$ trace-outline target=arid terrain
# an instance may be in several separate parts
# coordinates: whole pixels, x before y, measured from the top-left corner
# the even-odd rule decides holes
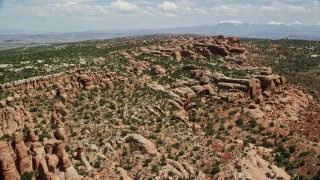
[[[183,35],[167,35],[161,35],[89,41],[14,49],[0,50],[0,179],[8,180],[17,179],[54,179],[64,180],[87,179],[122,179],[126,180],[161,179],[248,179],[256,180],[273,179],[320,179],[320,42],[314,41],[240,39],[235,37]]]

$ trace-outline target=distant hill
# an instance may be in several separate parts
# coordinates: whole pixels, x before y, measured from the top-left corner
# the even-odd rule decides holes
[[[20,46],[45,44],[63,42],[70,42],[94,39],[106,39],[118,37],[141,35],[147,35],[167,33],[182,34],[187,33],[209,35],[217,35],[222,34],[228,36],[232,36],[252,38],[262,38],[279,39],[283,38],[313,40],[320,40],[320,25],[305,26],[298,22],[289,24],[278,23],[264,24],[260,24],[246,23],[234,21],[226,22],[217,23],[210,25],[205,25],[189,27],[181,27],[161,29],[147,29],[125,30],[98,30],[78,32],[58,33],[34,31],[12,30],[0,30],[0,47]]]

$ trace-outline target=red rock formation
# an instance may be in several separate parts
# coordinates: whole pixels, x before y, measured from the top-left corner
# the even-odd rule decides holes
[[[56,139],[65,141],[67,139],[65,131],[62,125],[63,124],[58,124],[58,128],[55,130],[54,135]]]
[[[64,98],[64,99],[68,99],[68,95],[66,94],[64,86],[63,87],[62,83],[58,83],[56,84],[57,90],[57,95]]]
[[[286,82],[285,78],[280,76],[273,75],[269,75],[265,76],[266,75],[259,75],[255,77],[261,81],[261,85],[262,91],[265,96],[269,96],[275,93],[276,92],[282,92],[282,89]]]
[[[59,158],[54,154],[46,154],[45,158],[47,163],[49,172],[50,172],[55,176],[57,176],[58,172],[58,168]]]
[[[78,79],[78,80],[83,86],[86,90],[91,90],[95,88],[94,84],[93,86],[93,82],[92,78],[85,74],[81,75],[80,75]]]
[[[255,98],[256,98],[260,97],[262,93],[261,90],[261,83],[259,79],[251,79],[249,83],[249,89],[250,97],[254,99]]]
[[[25,144],[23,140],[23,135],[20,133],[16,132],[15,135],[15,141],[14,139],[15,145],[15,153],[17,157],[17,167],[20,174],[22,174],[26,172],[30,172],[32,169],[32,165],[31,160],[28,154],[26,145]]]
[[[58,124],[59,122],[60,124],[60,120],[55,110],[52,110],[51,113],[51,117],[52,123]]]
[[[2,133],[5,134],[13,134],[16,130],[20,130],[24,128],[25,122],[25,121],[29,119],[29,117],[25,116],[23,107],[21,106],[9,107],[11,106],[7,106],[4,108],[0,109],[0,128]]]
[[[33,168],[34,169],[39,169],[39,167],[44,159],[45,152],[44,148],[40,142],[35,142],[31,144],[31,148],[30,148],[31,150],[34,154],[32,158]]]
[[[58,175],[60,178],[61,179],[71,179],[73,180],[80,179],[80,178],[77,172],[71,162],[69,158],[67,153],[65,151],[65,144],[62,142],[57,141],[55,144],[53,151],[57,156],[59,159],[59,166],[61,170],[58,174]]]
[[[27,135],[26,139],[28,147],[32,144],[32,143],[37,142],[38,138],[35,134],[34,131],[34,129],[30,128],[27,130]]]
[[[19,180],[20,178],[20,176],[15,165],[15,161],[11,154],[10,148],[8,143],[3,141],[0,141],[0,179],[7,180]]]

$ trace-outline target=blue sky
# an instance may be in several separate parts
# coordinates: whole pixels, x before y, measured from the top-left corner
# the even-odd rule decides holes
[[[256,23],[286,23],[299,22],[306,25],[320,24],[320,0],[256,0],[252,1],[246,0],[172,0],[165,1],[159,0],[0,0],[0,29],[18,29],[61,32],[66,31],[78,31],[108,29],[129,29],[150,28],[154,29],[161,28],[203,25],[223,21],[236,21]]]

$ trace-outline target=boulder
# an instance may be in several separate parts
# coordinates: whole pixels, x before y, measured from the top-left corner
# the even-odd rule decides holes
[[[208,94],[212,95],[216,94],[216,92],[213,87],[212,84],[207,84],[209,85],[204,85],[203,87],[205,90],[207,95]]]
[[[197,94],[204,94],[205,92],[205,88],[203,86],[199,85],[197,85],[189,87]]]
[[[210,83],[211,81],[212,80],[208,77],[204,75],[202,75],[199,80],[201,85],[206,85]]]
[[[195,97],[197,96],[195,92],[189,87],[187,86],[183,86],[185,87],[180,87],[172,90],[177,93],[182,97],[184,97],[186,95],[190,98]]]
[[[0,103],[0,107],[6,107],[7,103],[6,104],[6,100],[1,100]]]
[[[152,71],[157,74],[161,75],[165,75],[165,69],[163,69],[160,65],[156,65],[152,67]]]

